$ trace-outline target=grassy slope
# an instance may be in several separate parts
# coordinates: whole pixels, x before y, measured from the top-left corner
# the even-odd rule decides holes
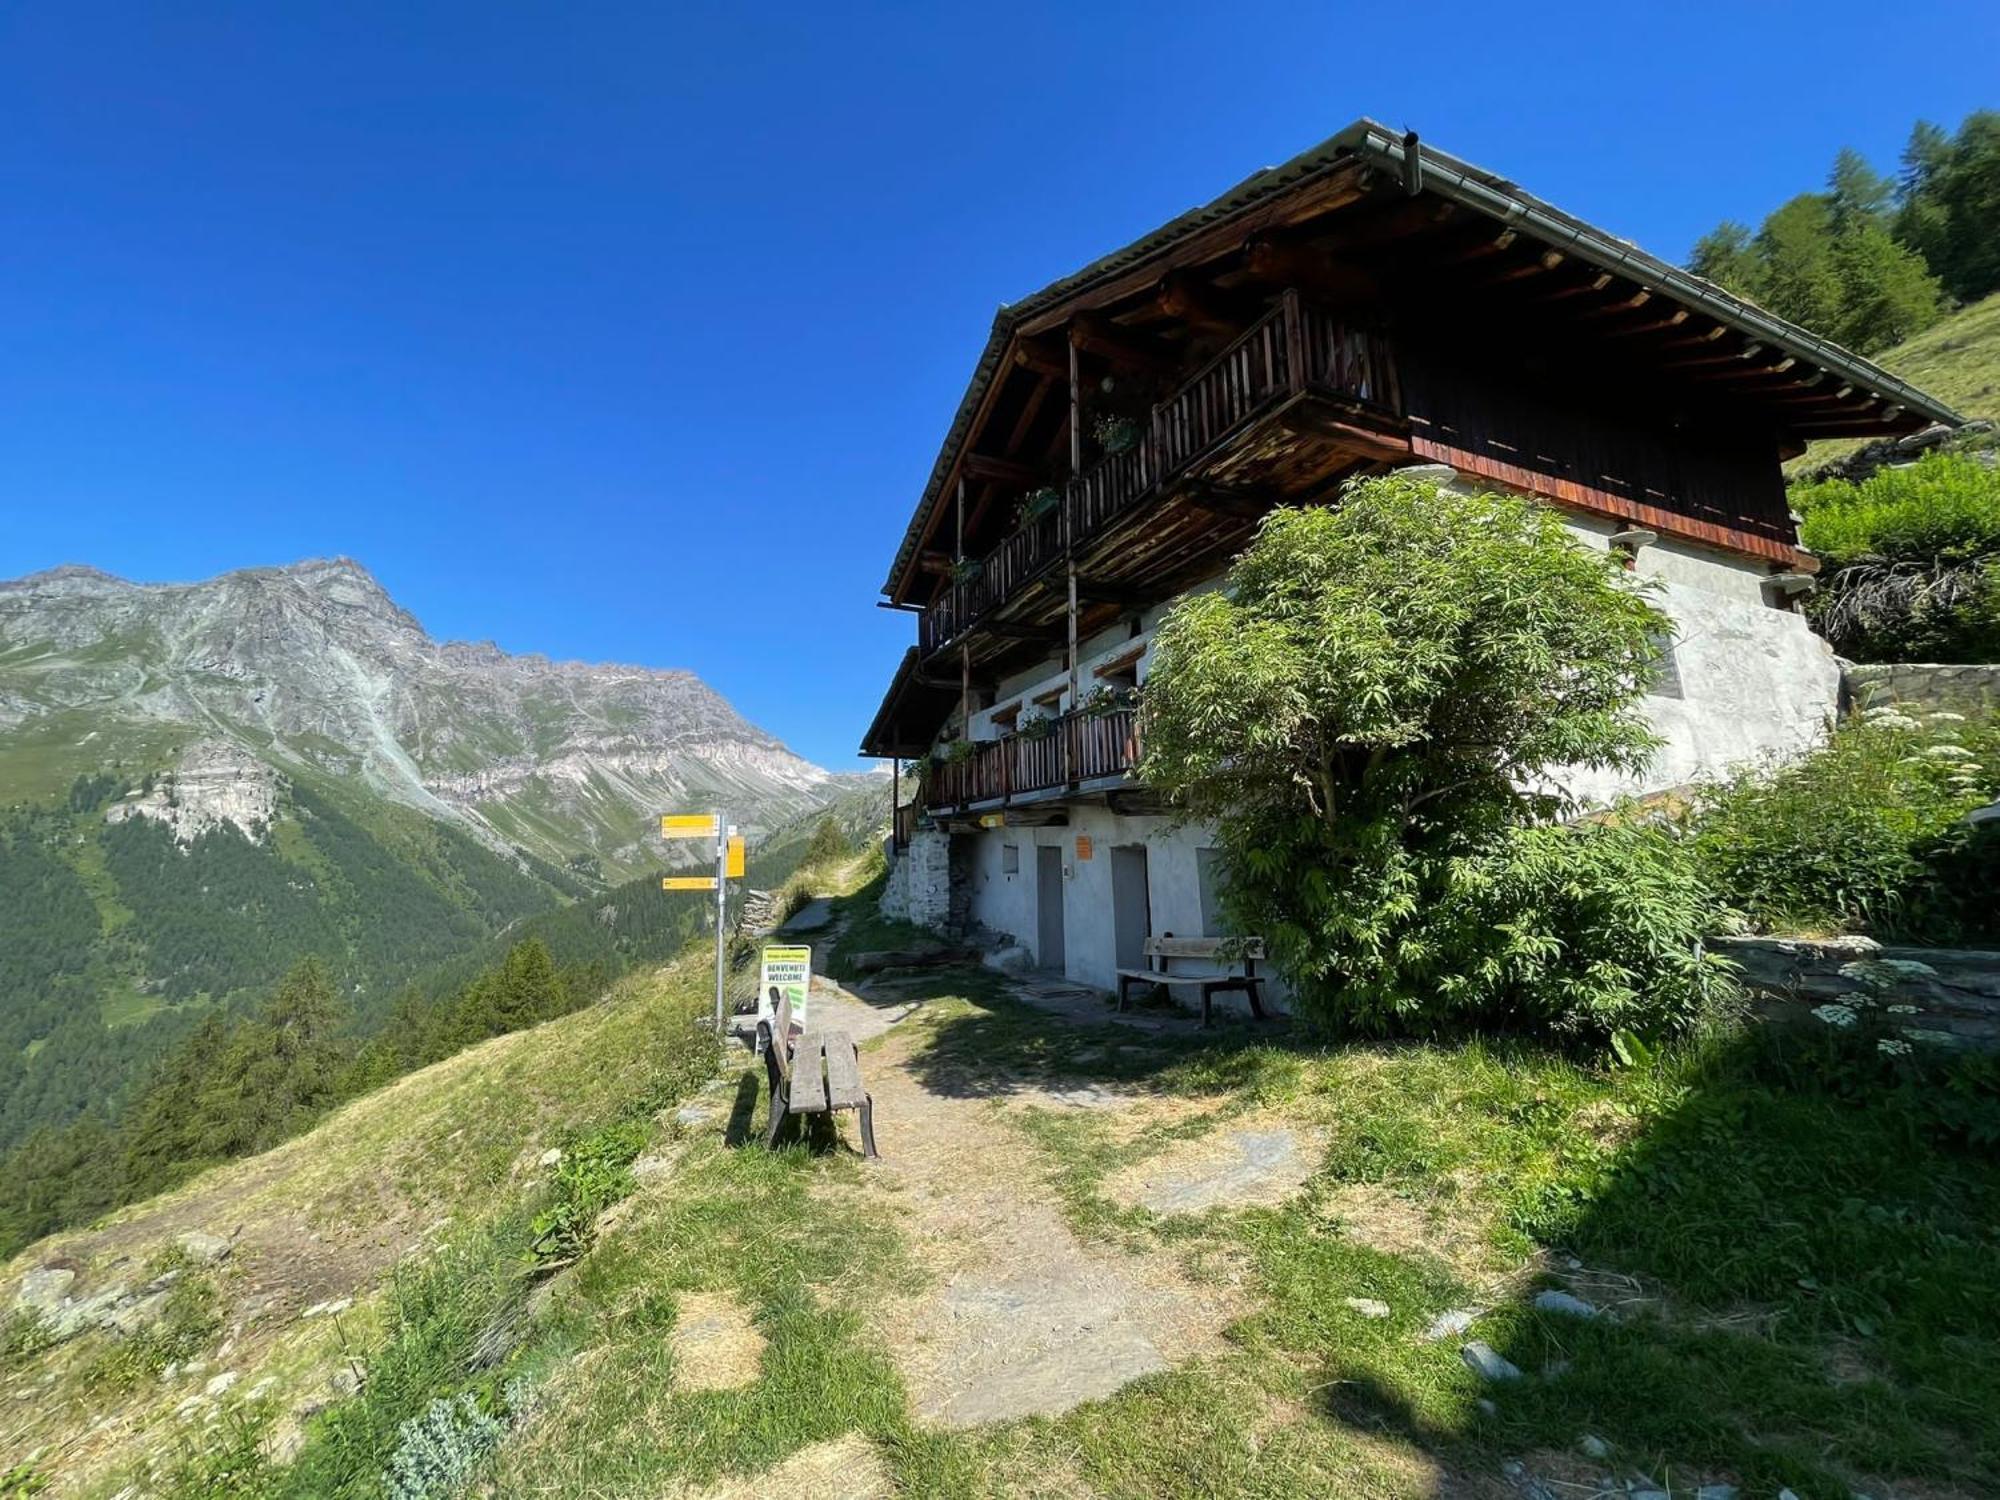
[[[2000,294],[1995,294],[1954,313],[1925,332],[1875,357],[1875,362],[1934,395],[1968,418],[2000,418]],[[1795,472],[1813,469],[1863,445],[1856,439],[1814,443],[1805,455],[1788,466]]]
[[[1018,1085],[1106,1083],[1164,1107],[1175,1124],[1133,1132],[1102,1111],[991,1108],[992,1130],[1025,1134],[1051,1192],[1082,1239],[1182,1258],[1189,1273],[1238,1283],[1247,1309],[1220,1351],[1062,1415],[954,1433],[924,1429],[868,1315],[925,1288],[895,1211],[849,1153],[739,1149],[647,1114],[640,1128],[675,1165],[625,1204],[532,1316],[518,1311],[524,1206],[539,1200],[539,1148],[663,1102],[662,1076],[685,1088],[707,968],[698,955],[596,1009],[483,1047],[356,1104],[305,1139],[51,1247],[91,1262],[142,1261],[178,1226],[282,1231],[308,1262],[374,1247],[341,1330],[295,1317],[299,1302],[338,1290],[322,1277],[229,1354],[245,1392],[273,1372],[280,1389],[174,1441],[167,1414],[208,1376],[141,1383],[112,1403],[160,1453],[167,1494],[289,1495],[371,1495],[403,1420],[461,1388],[514,1408],[513,1428],[483,1472],[494,1494],[658,1496],[762,1474],[849,1433],[906,1495],[1494,1494],[1510,1458],[1553,1481],[1642,1467],[1680,1492],[1725,1479],[1751,1493],[1975,1495],[2000,1489],[2000,1317],[1985,1290],[2000,1279],[2000,1163],[1927,1145],[1892,1095],[1860,1109],[1816,1090],[1773,1087],[1769,1056],[1726,1038],[1637,1069],[1593,1069],[1537,1048],[1334,1046],[1257,1030],[1167,1035],[1107,1056],[1105,1032],[1065,1027],[1008,1000],[991,973],[940,971],[916,991],[932,1001],[896,1035],[918,1070],[976,1098]],[[1165,1218],[1115,1201],[1113,1178],[1236,1121],[1276,1117],[1325,1134],[1327,1157],[1301,1195],[1278,1207]],[[749,1311],[764,1341],[755,1385],[717,1392],[679,1389],[670,1336],[690,1294],[721,1294]],[[95,1336],[8,1373],[8,1388],[34,1390],[35,1436],[77,1431],[104,1409],[109,1342]],[[342,1338],[370,1371],[367,1389],[313,1420],[289,1469],[250,1456],[338,1363]],[[1420,1337],[1439,1312],[1486,1308],[1473,1332],[1530,1374],[1517,1385],[1483,1387],[1458,1359],[1458,1340]],[[1586,1324],[1533,1309],[1534,1288],[1565,1279],[1619,1314]],[[481,1329],[512,1320],[518,1335],[496,1370],[467,1368]],[[844,947],[879,945],[897,935],[858,904]],[[762,1094],[740,1056],[735,1105],[753,1132]],[[393,1256],[415,1241],[443,1245],[381,1291]],[[1584,1432],[1611,1444],[1614,1459],[1587,1464],[1573,1450]],[[92,1466],[109,1491],[130,1446]],[[256,1250],[242,1247],[221,1279],[247,1278]],[[1349,1296],[1389,1304],[1379,1322],[1348,1309]]]
[[[383,1307],[400,1257],[415,1251],[448,1255],[539,1198],[549,1174],[537,1165],[541,1151],[627,1113],[635,1100],[659,1108],[706,1074],[712,1050],[695,1025],[705,1012],[707,967],[699,960],[627,979],[598,1005],[535,1029],[501,1037],[399,1081],[346,1107],[309,1133],[258,1157],[216,1169],[174,1192],[118,1212],[90,1230],[57,1236],[18,1256],[0,1278],[9,1287],[32,1266],[56,1261],[79,1268],[78,1294],[143,1279],[143,1268],[168,1262],[175,1236],[191,1228],[235,1237],[235,1253],[207,1278],[216,1310],[186,1353],[207,1358],[206,1368],[165,1380],[127,1345],[95,1332],[46,1352],[8,1359],[4,1426],[12,1458],[29,1457],[68,1492],[116,1491],[148,1454],[164,1473],[185,1456],[187,1437],[172,1413],[220,1370],[238,1371],[243,1394],[269,1375],[260,1414],[280,1413],[326,1389],[350,1351],[367,1352],[380,1335]],[[299,1317],[306,1304],[354,1296],[358,1305],[339,1319]],[[98,1416],[117,1421],[85,1433]]]

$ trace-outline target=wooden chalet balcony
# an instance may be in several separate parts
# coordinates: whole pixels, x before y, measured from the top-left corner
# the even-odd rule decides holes
[[[974,742],[970,758],[950,763],[931,763],[926,769],[919,801],[929,811],[1005,805],[1012,801],[1129,775],[1140,753],[1137,711],[1121,709],[1105,713],[1072,712],[1054,719],[1047,731],[1035,735],[1013,733],[994,740]]]
[[[1059,507],[1023,526],[980,562],[976,574],[955,584],[923,611],[919,619],[919,647],[926,657],[951,644],[1048,572],[1068,553],[1081,552],[1181,481],[1197,474],[1265,419],[1302,396],[1315,393],[1394,415],[1400,405],[1389,342],[1378,333],[1350,326],[1288,291],[1275,306],[1164,401],[1153,407],[1140,441],[1128,451],[1108,455],[1069,482]]]

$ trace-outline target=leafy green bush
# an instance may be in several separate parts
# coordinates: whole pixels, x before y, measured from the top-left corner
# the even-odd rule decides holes
[[[1807,605],[1812,620],[1838,650],[1858,660],[1982,661],[2000,659],[2000,472],[1967,453],[1939,451],[1907,467],[1883,469],[1859,484],[1838,479],[1800,485],[1791,492],[1792,503],[1801,515],[1801,540],[1833,569]]]
[[[582,1138],[566,1150],[553,1179],[550,1203],[533,1219],[535,1254],[546,1261],[573,1258],[588,1245],[596,1219],[606,1209],[630,1194],[637,1187],[630,1168],[651,1134],[647,1120],[633,1117],[610,1125]]]
[[[1993,937],[2000,929],[1992,893],[2000,884],[2000,839],[1993,830],[1964,823],[1965,814],[2000,794],[2000,723],[1933,714],[1926,723],[1891,711],[1839,727],[1821,751],[1786,766],[1745,771],[1705,788],[1684,821],[1690,850],[1719,895],[1765,931],[1862,932],[1889,939],[1944,943]]]
[[[1658,1029],[1686,1019],[1721,983],[1698,947],[1713,914],[1672,842],[1637,830],[1529,828],[1569,808],[1554,782],[1563,767],[1628,768],[1642,764],[1654,742],[1636,711],[1666,620],[1610,559],[1577,546],[1553,512],[1515,498],[1440,490],[1418,477],[1392,476],[1349,485],[1338,508],[1274,511],[1230,573],[1228,589],[1182,600],[1161,625],[1145,697],[1145,778],[1185,815],[1213,822],[1221,848],[1224,902],[1236,931],[1263,935],[1302,1007],[1344,1025],[1424,1031],[1475,1021],[1529,1024],[1575,1035]]]

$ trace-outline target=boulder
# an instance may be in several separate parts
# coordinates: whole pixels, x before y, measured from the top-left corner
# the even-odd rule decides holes
[[[14,1301],[15,1309],[46,1314],[55,1312],[62,1306],[75,1280],[76,1272],[65,1267],[42,1267],[28,1272],[23,1276]]]
[[[985,967],[1004,974],[1018,976],[1026,973],[1034,967],[1033,955],[1023,945],[1011,944],[992,950],[984,955],[982,962]]]
[[[187,1230],[177,1236],[176,1243],[194,1264],[206,1266],[214,1264],[226,1258],[231,1252],[231,1242],[223,1237],[199,1230]]]

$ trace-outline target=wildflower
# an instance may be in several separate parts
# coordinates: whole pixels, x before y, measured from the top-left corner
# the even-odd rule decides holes
[[[1830,1003],[1814,1007],[1811,1013],[1827,1025],[1839,1028],[1851,1027],[1856,1023],[1858,1013],[1855,1008],[1845,1004]]]
[[[1912,1050],[1911,1044],[1907,1041],[1890,1038],[1879,1039],[1877,1045],[1880,1053],[1892,1056],[1899,1056],[1908,1055]]]
[[[1893,1004],[1886,1007],[1888,1013],[1901,1015],[1918,1014],[1920,1007],[1910,1004]]]
[[[1946,743],[1939,743],[1927,747],[1921,752],[1924,757],[1931,759],[1954,759],[1960,761],[1969,761],[1972,753],[1962,746]]]
[[[1903,1028],[1903,1035],[1913,1041],[1937,1045],[1951,1045],[1956,1040],[1951,1033],[1932,1029],[1912,1028]]]
[[[1956,712],[1939,710],[1930,713],[1925,716],[1928,723],[1934,724],[1953,723],[1963,723],[1967,721],[1964,715]]]

